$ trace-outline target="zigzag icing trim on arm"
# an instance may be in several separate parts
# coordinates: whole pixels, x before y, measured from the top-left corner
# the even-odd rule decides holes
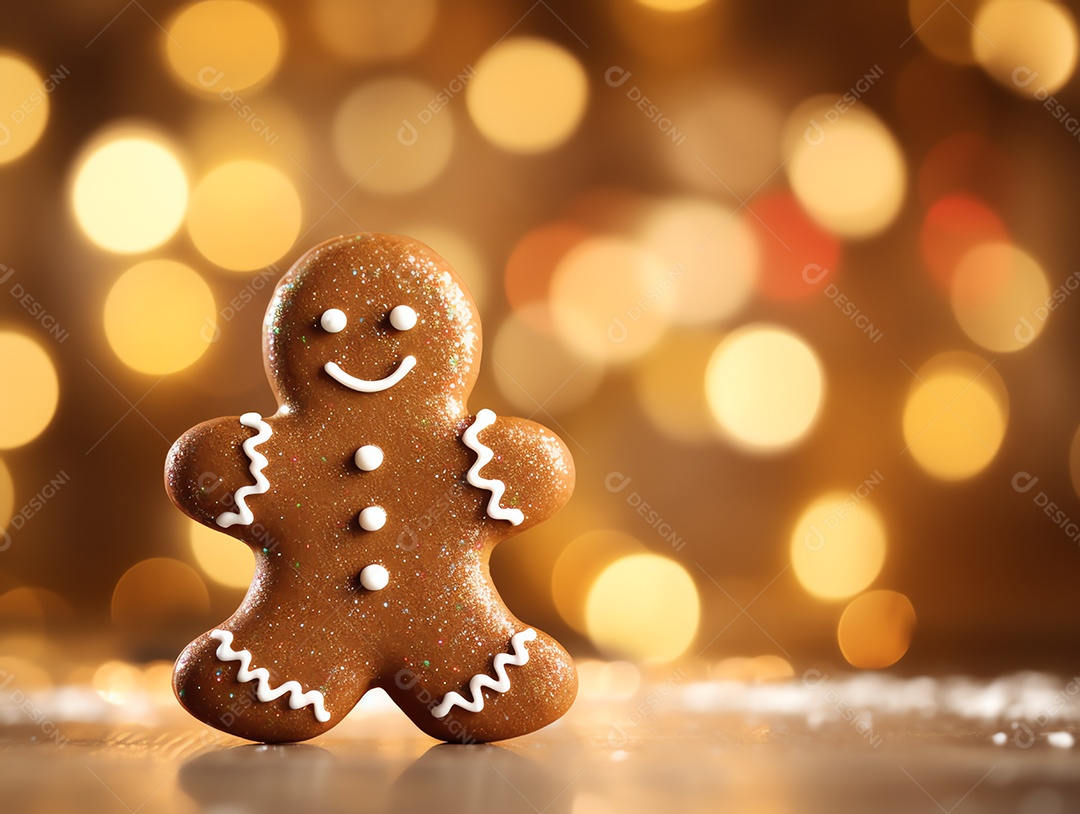
[[[469,484],[475,487],[487,490],[491,492],[486,511],[489,516],[495,519],[507,520],[516,526],[523,522],[525,516],[521,510],[514,508],[504,508],[499,505],[505,491],[505,485],[502,480],[485,478],[480,475],[480,470],[494,458],[494,452],[479,440],[479,433],[496,422],[496,414],[491,410],[486,408],[479,411],[474,422],[463,434],[463,443],[478,454],[477,460],[467,472],[466,477]]]
[[[250,525],[254,520],[254,515],[245,502],[248,496],[263,494],[268,491],[270,483],[262,471],[268,464],[267,458],[261,453],[257,451],[256,447],[270,438],[272,434],[272,428],[257,411],[242,414],[240,421],[243,425],[259,431],[255,436],[250,437],[243,443],[242,447],[250,462],[249,469],[256,481],[256,485],[246,485],[236,490],[234,500],[239,508],[239,512],[225,512],[216,517],[216,523],[224,529],[236,524]]]
[[[220,643],[215,653],[216,657],[223,662],[238,661],[240,665],[237,675],[237,681],[244,683],[254,680],[258,682],[256,694],[259,702],[269,702],[288,694],[290,708],[294,710],[310,705],[314,708],[315,717],[321,722],[328,722],[331,716],[325,708],[323,694],[317,690],[312,690],[305,693],[298,681],[290,680],[275,688],[271,688],[269,671],[264,668],[250,669],[252,658],[251,652],[245,649],[237,651],[232,649],[233,635],[230,631],[214,629],[209,636]]]
[[[485,674],[475,674],[469,682],[469,691],[472,697],[471,702],[456,691],[448,692],[439,704],[431,710],[435,718],[444,718],[456,704],[468,712],[481,712],[484,708],[483,688],[488,688],[499,693],[506,693],[510,688],[510,683],[505,666],[522,666],[528,662],[529,655],[524,643],[535,639],[537,635],[534,629],[528,628],[513,635],[511,641],[512,655],[505,653],[496,654],[493,661],[493,668],[499,680],[493,679]]]

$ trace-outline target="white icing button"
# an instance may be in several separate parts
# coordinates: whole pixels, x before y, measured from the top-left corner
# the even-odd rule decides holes
[[[390,311],[389,319],[391,324],[396,330],[407,331],[413,328],[417,322],[417,317],[416,313],[410,306],[404,305],[398,305]]]
[[[365,445],[356,450],[355,456],[355,463],[358,468],[364,471],[372,471],[380,467],[384,459],[384,453],[378,446],[372,445]]]
[[[323,329],[330,333],[337,333],[343,330],[347,325],[348,319],[345,313],[339,309],[333,308],[324,312],[320,318],[320,324]]]
[[[364,567],[360,574],[360,581],[362,586],[369,591],[379,591],[387,587],[389,583],[389,573],[386,568],[381,565],[375,564]]]
[[[386,511],[380,506],[371,506],[362,510],[359,515],[359,524],[364,530],[373,531],[381,529],[385,525],[387,518]]]

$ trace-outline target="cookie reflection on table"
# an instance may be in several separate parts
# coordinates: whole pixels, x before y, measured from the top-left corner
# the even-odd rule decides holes
[[[179,787],[204,810],[252,811],[261,814],[302,811],[353,812],[359,808],[400,812],[430,810],[454,814],[458,812],[496,811],[502,814],[543,811],[549,814],[569,814],[574,797],[566,779],[558,778],[535,762],[497,745],[434,745],[402,771],[397,760],[373,755],[369,748],[356,753],[351,746],[335,751],[308,744],[272,745],[246,744],[202,753],[186,762],[179,771]]]
[[[352,766],[349,771],[341,771],[339,758],[325,749],[311,745],[260,745],[247,744],[203,753],[184,763],[179,772],[179,786],[204,810],[258,811],[262,814],[308,810],[332,812],[354,811],[356,794],[367,794],[363,789],[372,784],[372,778],[366,777],[362,766]]]
[[[503,747],[487,744],[466,745],[440,744],[428,750],[407,769],[391,788],[388,811],[438,810],[444,814],[462,814],[485,811],[509,814],[543,811],[547,814],[569,813],[572,809],[573,791],[567,788],[570,779],[558,778],[535,762]]]

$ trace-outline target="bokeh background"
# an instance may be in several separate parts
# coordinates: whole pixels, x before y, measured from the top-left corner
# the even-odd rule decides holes
[[[189,426],[218,415],[274,411],[260,356],[262,314],[276,280],[305,249],[339,233],[402,232],[426,241],[465,277],[484,315],[485,361],[470,407],[532,417],[563,435],[579,467],[575,499],[556,519],[498,548],[492,573],[515,613],[566,640],[592,681],[635,682],[641,667],[731,678],[786,678],[810,668],[985,674],[1024,669],[1070,670],[1080,638],[1080,458],[1078,174],[1080,124],[1075,13],[1050,0],[914,0],[874,4],[627,0],[594,3],[350,0],[290,3],[94,1],[26,4],[5,10],[0,35],[0,579],[0,667],[26,685],[88,681],[116,700],[140,682],[166,690],[171,660],[187,641],[233,612],[254,564],[243,545],[190,523],[167,501],[160,478],[169,444]]]

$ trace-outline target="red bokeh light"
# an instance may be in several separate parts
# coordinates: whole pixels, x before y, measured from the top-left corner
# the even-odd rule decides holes
[[[588,236],[589,232],[580,226],[562,221],[558,221],[543,225],[526,233],[516,244],[507,261],[504,277],[504,284],[507,297],[513,309],[521,318],[530,323],[537,319],[537,309],[525,309],[530,304],[547,302],[551,278],[558,264],[571,249]],[[550,326],[539,324],[531,324],[536,330],[547,330]]]
[[[925,216],[920,230],[919,243],[922,259],[934,282],[943,293],[948,293],[957,264],[966,252],[977,245],[989,242],[1003,242],[1009,240],[1009,233],[1001,219],[984,203],[976,197],[964,194],[953,194],[945,197],[934,203]]]
[[[761,260],[758,284],[760,292],[767,298],[777,300],[793,300],[808,296],[824,281],[835,277],[840,259],[840,245],[838,240],[811,220],[789,191],[765,194],[748,205],[750,216],[747,221],[758,235],[761,254]]]

